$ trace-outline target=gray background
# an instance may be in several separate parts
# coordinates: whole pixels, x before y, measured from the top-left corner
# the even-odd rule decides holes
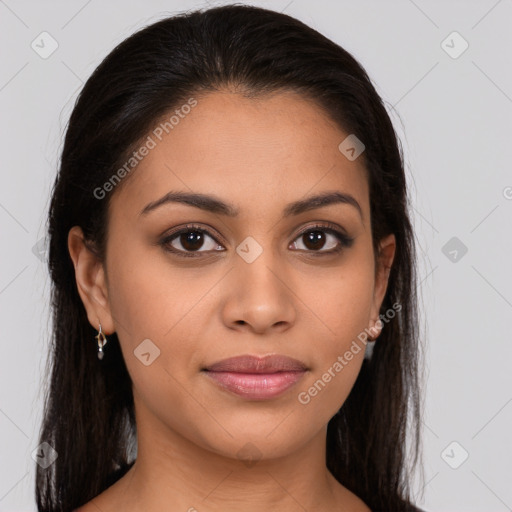
[[[418,504],[428,511],[504,511],[512,509],[512,443],[510,435],[512,419],[512,394],[510,325],[512,318],[511,234],[512,230],[512,1],[452,1],[400,0],[384,2],[372,1],[274,0],[254,3],[285,12],[304,21],[346,48],[363,64],[385,101],[404,146],[418,244],[421,284],[419,288],[426,347],[425,357],[424,480],[414,479],[416,490],[425,492]],[[142,2],[84,0],[35,2],[0,0],[0,39],[2,62],[0,69],[1,147],[0,227],[1,231],[0,302],[1,348],[0,375],[0,511],[36,511],[33,496],[34,462],[30,455],[36,447],[42,404],[42,380],[49,333],[49,281],[43,259],[45,215],[66,122],[80,87],[107,52],[136,29],[176,11],[206,6],[206,2],[149,0]],[[33,41],[48,50],[51,42],[44,30],[59,44],[57,50],[45,60],[30,46]]]

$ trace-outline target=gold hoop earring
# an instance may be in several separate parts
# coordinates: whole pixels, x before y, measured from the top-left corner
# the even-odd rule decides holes
[[[104,355],[103,348],[107,342],[108,341],[106,337],[102,331],[101,324],[100,322],[99,327],[99,331],[97,335],[94,337],[97,339],[98,347],[98,351],[97,353],[98,359],[102,360]]]

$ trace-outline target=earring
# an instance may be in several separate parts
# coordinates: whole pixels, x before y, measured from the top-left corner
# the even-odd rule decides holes
[[[107,339],[103,332],[102,333],[101,322],[99,325],[99,331],[97,335],[94,337],[97,339],[98,345],[98,354],[97,352],[98,359],[102,360],[104,355],[103,348],[103,346],[107,343]]]
[[[369,329],[371,331],[375,333],[376,333],[375,337],[370,338],[369,336],[367,339],[367,340],[372,342],[376,341],[383,327],[383,324],[381,320],[380,319],[375,322],[374,326]]]
[[[367,336],[367,341],[371,343],[366,343],[365,350],[364,359],[371,360],[373,352],[374,347],[374,343],[379,335],[383,327],[382,321],[379,319],[374,325],[374,326],[369,329],[369,331],[378,333],[373,337]],[[379,322],[380,326],[378,328],[377,325]]]

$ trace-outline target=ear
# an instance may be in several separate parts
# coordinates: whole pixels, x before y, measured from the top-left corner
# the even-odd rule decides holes
[[[394,234],[390,234],[379,241],[379,252],[377,256],[377,265],[375,273],[375,280],[374,293],[371,313],[370,330],[375,338],[377,338],[382,328],[382,322],[379,318],[379,311],[386,293],[390,271],[394,259],[396,248],[396,240]]]
[[[106,335],[114,332],[115,328],[108,300],[108,291],[105,276],[104,266],[95,253],[86,245],[82,230],[79,226],[75,226],[68,232],[68,249],[75,268],[75,275],[78,291],[87,313],[88,320],[97,331],[101,322],[102,330]]]

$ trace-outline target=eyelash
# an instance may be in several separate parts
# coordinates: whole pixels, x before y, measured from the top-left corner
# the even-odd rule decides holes
[[[343,248],[347,248],[351,247],[355,239],[343,234],[334,224],[328,223],[322,224],[317,224],[307,227],[299,232],[293,241],[310,232],[319,231],[334,235],[339,241],[339,247],[325,251],[315,251],[313,250],[305,251],[315,257],[337,254],[341,252]],[[173,248],[170,243],[180,235],[192,231],[196,231],[207,235],[213,239],[217,244],[221,245],[213,235],[207,230],[195,224],[190,224],[185,227],[171,233],[158,243],[167,251],[181,257],[202,257],[202,253],[207,253],[211,251],[184,251]]]

